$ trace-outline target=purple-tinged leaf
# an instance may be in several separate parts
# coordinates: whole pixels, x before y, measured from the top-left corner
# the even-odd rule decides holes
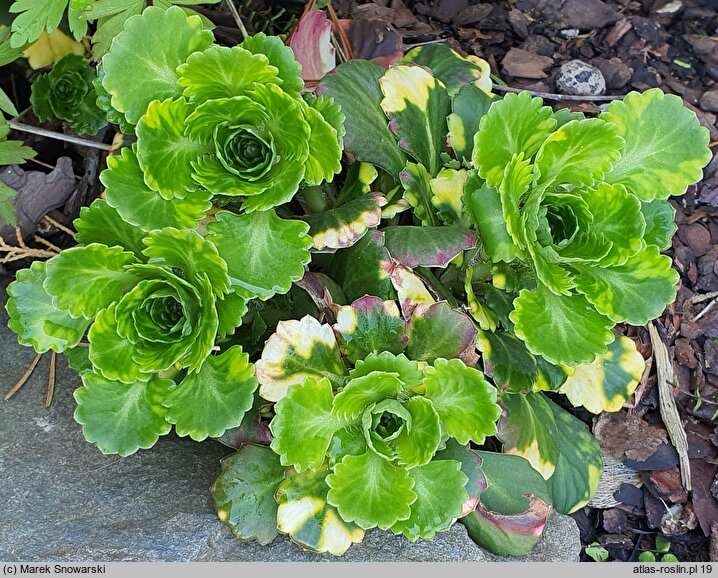
[[[445,268],[451,261],[465,250],[475,247],[477,240],[477,233],[458,227],[393,226],[383,229],[385,236],[385,244],[392,258],[404,266],[413,268],[417,266]]]
[[[440,302],[431,305],[420,304],[415,307],[413,314],[408,323],[409,339],[406,350],[406,354],[410,359],[424,361],[431,364],[436,358],[455,359],[467,354],[467,350],[472,351],[477,331],[472,321],[467,315],[455,310],[446,302]]]
[[[268,426],[270,422],[262,420],[261,415],[262,409],[270,405],[266,403],[255,393],[254,403],[252,408],[244,414],[242,422],[238,427],[229,429],[221,436],[215,439],[223,444],[233,448],[238,449],[245,444],[256,444],[268,447],[271,442],[272,437]]]
[[[530,504],[525,512],[517,514],[503,514],[485,510],[480,503],[476,509],[461,519],[472,539],[482,546],[495,553],[502,555],[520,556],[529,552],[541,538],[551,506],[530,494],[526,494]]]
[[[335,48],[331,43],[331,22],[323,10],[313,10],[304,15],[297,24],[289,39],[289,45],[292,50],[297,61],[302,65],[301,78],[306,81],[318,81],[327,73],[335,68],[336,64]]]

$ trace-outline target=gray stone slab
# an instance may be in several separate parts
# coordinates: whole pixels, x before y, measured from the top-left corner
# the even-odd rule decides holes
[[[71,393],[80,383],[78,376],[65,363],[64,357],[58,356],[55,400],[49,410],[43,407],[50,354],[45,355],[31,378],[14,398],[0,405],[0,561],[334,561],[338,558],[305,552],[283,536],[267,546],[237,541],[216,517],[208,488],[218,471],[218,461],[231,450],[213,441],[197,443],[171,435],[165,437],[152,449],[124,458],[103,455],[83,438],[80,426],[72,419],[75,403]],[[457,523],[450,531],[438,535],[432,542],[414,542],[380,531],[369,532],[362,543],[351,547],[342,561],[483,561],[506,560],[482,550],[469,539],[463,526]],[[553,515],[540,542],[524,561],[577,561],[580,547],[577,525],[570,517]],[[0,283],[0,391],[4,393],[24,372],[35,354],[30,348],[21,347],[6,326],[4,284]]]

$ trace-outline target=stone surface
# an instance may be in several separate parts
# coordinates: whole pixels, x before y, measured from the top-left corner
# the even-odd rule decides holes
[[[562,94],[587,96],[592,95],[600,95],[604,93],[606,89],[606,82],[600,70],[579,60],[573,60],[560,67],[555,79],[556,91]]]
[[[704,93],[700,100],[700,107],[705,110],[714,112],[718,112],[718,90],[712,90]]]
[[[50,353],[45,355],[24,387],[9,401],[0,404],[0,561],[336,561],[332,556],[307,553],[282,536],[268,546],[237,541],[217,519],[208,488],[218,471],[218,461],[231,450],[213,441],[197,443],[171,435],[165,437],[152,449],[124,458],[102,455],[96,447],[84,441],[80,427],[72,418],[75,405],[71,391],[79,385],[79,378],[66,364],[63,356],[58,356],[55,399],[49,410],[43,407]],[[433,541],[412,543],[403,538],[376,531],[368,532],[364,542],[351,547],[341,561],[505,561],[479,548],[468,537],[463,526],[457,523],[450,531],[438,535]],[[520,561],[577,561],[580,548],[578,529],[572,518],[554,514],[536,548]],[[4,284],[0,283],[0,391],[5,392],[24,372],[35,354],[32,350],[18,345],[14,336],[7,328]]]

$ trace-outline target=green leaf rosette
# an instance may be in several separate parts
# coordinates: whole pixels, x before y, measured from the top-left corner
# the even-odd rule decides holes
[[[467,350],[463,313],[451,309],[445,301],[437,304],[437,315],[453,321],[456,331],[441,327],[443,349],[454,354],[454,359],[411,360],[411,351],[425,352],[434,335],[418,329],[401,317],[397,303],[366,295],[349,305],[335,308],[337,322],[332,327],[311,317],[278,323],[277,332],[270,337],[256,368],[261,397],[276,402],[270,428],[273,438],[271,446],[283,466],[295,470],[277,492],[280,508],[278,529],[310,549],[340,554],[362,537],[361,531],[376,527],[406,536],[409,540],[428,539],[450,527],[462,514],[470,499],[475,502],[477,473],[453,458],[454,453],[435,459],[451,437],[460,444],[479,443],[495,433],[500,412],[496,389],[486,381],[480,371],[467,365],[458,357]],[[320,521],[337,530],[333,542],[318,527]],[[247,533],[238,527],[237,534]]]
[[[671,268],[671,259],[660,254],[673,230],[665,201],[670,195],[681,194],[690,183],[701,177],[701,169],[710,158],[705,131],[699,126],[694,114],[684,108],[678,99],[667,96],[655,89],[611,103],[605,113],[594,119],[575,118],[559,125],[550,109],[526,93],[506,96],[502,101],[494,103],[482,119],[476,133],[472,161],[478,170],[467,179],[464,198],[490,260],[531,268],[535,282],[522,286],[509,317],[516,335],[524,341],[529,351],[555,364],[589,364],[605,353],[614,336],[610,329],[621,321],[640,326],[659,315],[674,298],[679,274]],[[628,124],[644,128],[629,132]],[[651,159],[648,171],[641,159]],[[648,137],[657,130],[661,136]]]
[[[54,117],[64,120],[80,133],[95,134],[106,124],[105,114],[96,104],[97,95],[93,82],[96,77],[95,71],[83,57],[75,54],[67,54],[57,61],[49,73],[40,75],[32,85],[31,102],[34,112],[41,121],[48,121]]]
[[[231,197],[242,197],[242,208],[247,212],[266,210],[290,201],[302,183],[316,185],[340,172],[344,116],[330,98],[320,98],[308,103],[298,94],[303,85],[300,75],[301,67],[295,60],[292,51],[275,38],[259,34],[232,48],[212,44],[210,31],[204,30],[199,16],[187,16],[181,8],[149,7],[142,15],[130,18],[103,59],[103,103],[109,99],[113,108],[124,114],[128,123],[136,125],[137,140],[136,152],[146,185],[166,200],[183,199],[200,191]],[[124,75],[129,67],[136,73],[132,83],[126,83]]]

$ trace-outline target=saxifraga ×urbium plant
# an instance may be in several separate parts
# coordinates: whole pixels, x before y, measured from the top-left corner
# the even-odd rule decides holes
[[[486,62],[437,46],[414,49],[388,71],[365,60],[342,64],[319,84],[316,96],[302,92],[301,68],[280,40],[259,34],[232,48],[217,45],[199,17],[155,7],[129,19],[100,64],[98,105],[138,141],[110,159],[101,179],[107,190],[75,221],[80,245],[20,272],[8,289],[10,324],[22,344],[65,353],[83,377],[75,416],[87,438],[104,452],[126,455],[151,446],[171,429],[198,441],[214,436],[239,450],[225,459],[212,491],[220,517],[239,538],[269,543],[280,531],[308,549],[340,555],[373,527],[427,541],[460,518],[475,541],[496,552],[517,555],[532,549],[552,509],[569,514],[587,503],[595,491],[603,468],[598,444],[584,425],[544,393],[565,393],[572,404],[596,413],[618,410],[637,385],[645,364],[632,341],[613,332],[617,323],[644,325],[674,299],[678,277],[664,251],[675,230],[669,196],[682,194],[710,159],[707,133],[678,98],[656,90],[629,94],[595,118],[551,109],[527,93],[492,96]],[[503,443],[503,454],[475,449],[494,434]]]

